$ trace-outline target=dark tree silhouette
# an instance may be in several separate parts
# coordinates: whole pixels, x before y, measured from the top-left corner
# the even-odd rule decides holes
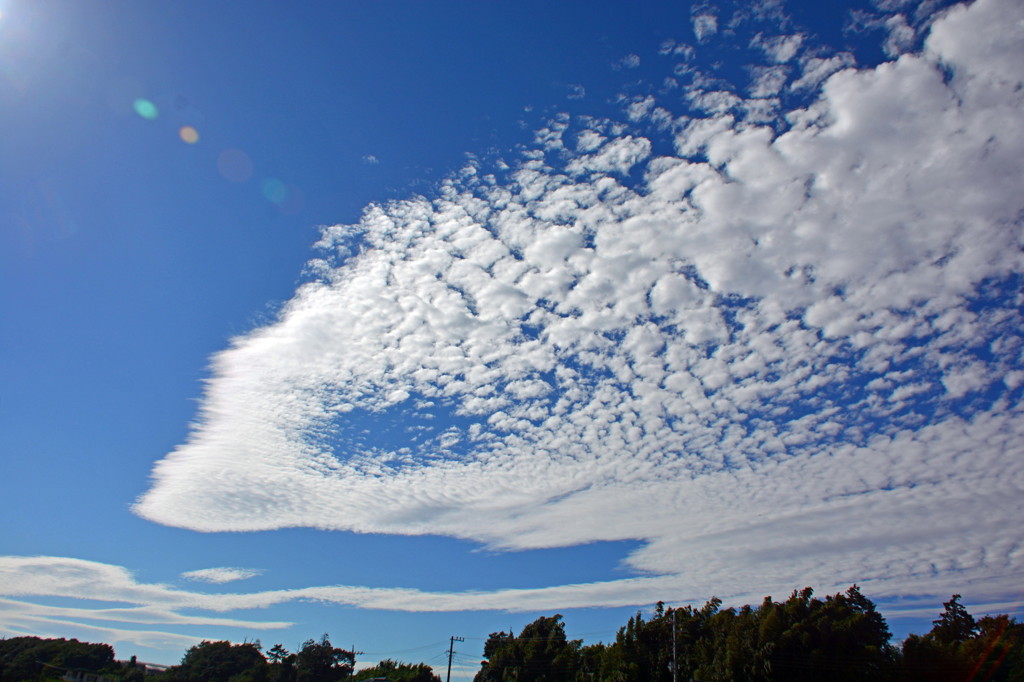
[[[973,637],[976,633],[976,624],[974,618],[960,602],[961,594],[954,594],[949,601],[943,603],[944,610],[938,619],[934,621],[931,633],[935,640],[942,644],[951,644],[963,642]]]
[[[319,641],[311,639],[304,642],[302,648],[297,652],[295,662],[296,678],[297,682],[332,682],[348,678],[352,673],[355,661],[353,652],[334,647],[331,643],[326,632]]]

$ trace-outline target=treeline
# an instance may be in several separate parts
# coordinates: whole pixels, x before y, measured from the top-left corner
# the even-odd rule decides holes
[[[332,646],[327,633],[319,640],[308,639],[297,652],[290,652],[280,644],[276,644],[264,653],[259,643],[232,644],[228,642],[203,642],[189,649],[184,656],[180,665],[170,668],[157,679],[161,682],[334,682],[344,680],[355,682],[383,678],[391,682],[441,682],[430,667],[424,664],[401,663],[386,659],[373,667],[354,672],[355,652]]]
[[[17,682],[61,680],[67,672],[91,673],[115,682],[140,682],[145,679],[162,682],[325,682],[385,679],[391,682],[441,682],[428,665],[403,663],[385,659],[373,667],[354,672],[355,656],[353,652],[332,646],[326,633],[320,640],[308,640],[294,654],[278,643],[264,653],[259,642],[236,644],[225,641],[204,641],[190,648],[184,655],[180,664],[159,672],[147,669],[133,658],[126,662],[116,661],[111,645],[84,643],[74,640],[21,637],[0,640],[0,682]]]
[[[0,640],[0,682],[14,682],[61,677],[62,673],[59,669],[87,670],[105,674],[122,674],[124,665],[115,661],[113,648],[107,644],[84,643],[74,639],[44,639],[26,636]]]
[[[702,607],[667,608],[660,602],[649,619],[638,613],[619,629],[614,642],[588,645],[567,638],[561,615],[540,617],[518,633],[493,632],[485,643],[484,658],[473,682],[733,682],[839,682],[869,680],[888,682],[1024,682],[1024,626],[1005,614],[975,619],[953,594],[926,635],[911,635],[899,646],[893,645],[886,621],[856,585],[845,592],[817,599],[810,588],[794,592],[782,603],[766,597],[758,607],[723,608],[715,597]],[[319,682],[385,680],[392,682],[441,682],[430,666],[384,660],[374,667],[355,671],[355,652],[333,646],[326,634],[318,640],[308,640],[294,653],[277,644],[265,651],[259,643],[203,642],[187,650],[179,664],[154,675],[135,660],[118,662],[110,645],[84,643],[73,640],[20,637],[0,640],[0,682],[60,680],[65,671],[93,672],[115,682],[138,682],[144,679],[162,682]]]
[[[613,643],[584,646],[581,640],[567,640],[561,615],[542,617],[527,625],[517,637],[512,631],[492,633],[485,644],[485,659],[473,682],[686,682],[690,681],[809,682],[881,681],[938,682],[1024,681],[1024,625],[1005,615],[975,619],[954,594],[927,635],[911,635],[898,647],[893,645],[885,619],[855,585],[845,592],[818,599],[808,587],[777,603],[767,596],[759,606],[723,609],[717,598],[700,607],[667,608],[660,602],[650,620],[638,613],[619,630]]]

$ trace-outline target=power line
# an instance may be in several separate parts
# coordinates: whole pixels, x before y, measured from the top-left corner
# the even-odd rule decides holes
[[[427,644],[406,649],[381,651],[365,652],[365,655],[372,656],[388,656],[419,651],[430,648],[433,648],[440,645],[443,641],[441,642],[434,642]]]

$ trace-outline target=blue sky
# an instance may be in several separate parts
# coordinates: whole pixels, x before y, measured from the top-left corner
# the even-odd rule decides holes
[[[442,666],[449,635],[463,636],[456,674],[471,678],[487,634],[561,611],[573,636],[607,641],[637,608],[719,598],[736,605],[810,585],[825,593],[857,584],[882,606],[896,633],[923,629],[955,591],[977,612],[1020,612],[1024,350],[1021,320],[1022,7],[1011,0],[685,3],[165,3],[0,1],[0,443],[4,465],[0,560],[0,632],[114,642],[119,656],[172,664],[198,639],[259,639],[291,648],[324,632],[370,661],[388,657]]]

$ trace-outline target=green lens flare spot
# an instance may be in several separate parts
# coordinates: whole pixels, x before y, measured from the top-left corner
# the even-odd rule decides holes
[[[288,192],[284,183],[276,179],[266,179],[262,185],[262,192],[264,197],[269,201],[276,204],[281,204],[286,200]]]
[[[147,99],[140,98],[133,101],[133,107],[136,113],[147,120],[152,120],[158,117],[159,112],[155,104]]]

